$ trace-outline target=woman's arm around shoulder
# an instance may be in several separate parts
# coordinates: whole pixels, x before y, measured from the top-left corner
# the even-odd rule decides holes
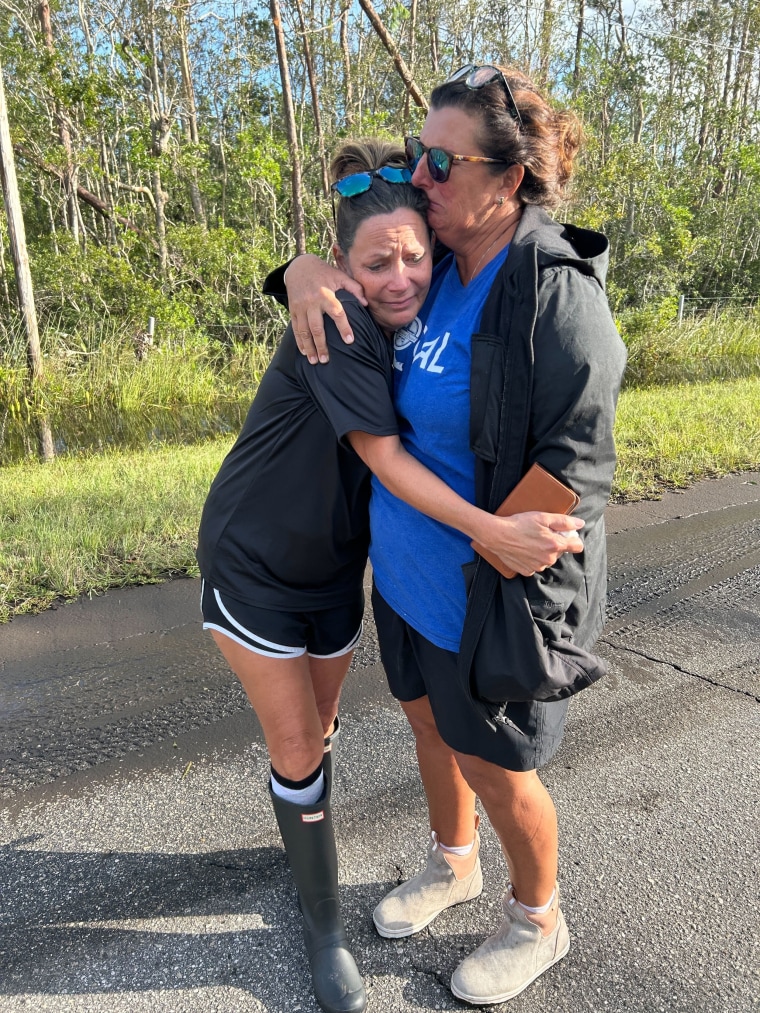
[[[367,305],[362,287],[347,274],[314,255],[304,254],[297,257],[284,267],[277,268],[267,276],[263,288],[264,293],[272,295],[289,308],[296,342],[298,349],[312,364],[325,363],[329,358],[323,319],[325,314],[333,319],[343,341],[350,343],[353,339],[351,328],[341,304],[334,294],[341,289],[349,290],[363,305]]]

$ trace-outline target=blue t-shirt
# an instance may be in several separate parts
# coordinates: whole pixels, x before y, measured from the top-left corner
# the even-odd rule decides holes
[[[449,256],[435,269],[431,290],[417,320],[396,333],[394,344],[394,403],[399,420],[400,435],[404,448],[470,503],[475,500],[475,458],[469,446],[471,338],[478,326],[486,298],[509,247],[499,252],[467,287],[462,286],[453,256]],[[425,515],[395,497],[373,476],[371,507],[371,559],[376,585],[383,598],[416,630],[437,646],[455,652],[459,648],[466,607],[466,593],[462,565],[475,559],[468,536]]]

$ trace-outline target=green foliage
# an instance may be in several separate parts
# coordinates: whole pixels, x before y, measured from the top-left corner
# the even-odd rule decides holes
[[[0,47],[38,308],[44,331],[96,335],[101,320],[133,336],[154,316],[160,341],[250,334],[269,343],[282,328],[282,313],[259,293],[266,272],[294,254],[292,171],[270,13],[263,0],[242,6],[221,0],[211,16],[205,5],[94,5],[85,0],[56,0],[51,49],[42,38],[34,5],[7,5],[0,13]],[[756,5],[721,4],[708,9],[656,0],[625,11],[625,25],[614,3],[582,7],[548,8],[540,30],[521,6],[478,7],[469,0],[432,0],[422,5],[386,0],[375,7],[424,94],[466,60],[512,62],[542,78],[552,99],[579,112],[588,138],[574,186],[574,208],[563,215],[609,235],[611,252],[608,290],[613,308],[630,335],[655,330],[679,295],[757,295],[760,291],[760,26]],[[398,138],[421,129],[425,115],[408,97],[396,67],[365,15],[355,4],[346,10],[346,38],[341,37],[343,7],[331,0],[317,8],[302,7],[305,32],[294,9],[285,5],[283,20],[295,110],[307,246],[323,254],[330,246],[331,214],[322,192],[322,163],[343,137],[377,134]],[[322,136],[314,119],[306,43],[318,91]],[[81,188],[74,218],[66,190],[67,176]],[[9,285],[0,294],[5,322],[15,315]],[[0,359],[10,348],[10,333],[0,329]],[[189,67],[193,97],[189,96],[183,68]],[[6,282],[10,258],[4,234]],[[94,210],[85,190],[106,212]]]
[[[628,350],[628,362],[624,383],[629,387],[648,387],[760,376],[760,311],[727,310],[719,314],[709,313],[686,319],[680,326],[676,323],[677,305],[674,300],[664,300],[661,304],[624,312],[617,321]]]

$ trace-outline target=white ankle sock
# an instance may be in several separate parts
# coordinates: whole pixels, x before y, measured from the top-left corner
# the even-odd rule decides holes
[[[463,846],[454,846],[452,847],[444,845],[439,841],[438,844],[439,849],[447,853],[453,854],[462,857],[464,857],[472,853],[475,843],[474,839],[469,845]]]
[[[547,913],[550,909],[554,902],[556,897],[556,888],[552,893],[552,894],[549,900],[546,904],[539,907],[532,907],[524,904],[518,900],[518,904],[526,911],[529,913],[538,915]]]
[[[319,801],[323,795],[325,786],[323,769],[320,764],[314,781],[302,787],[291,787],[281,782],[273,769],[271,771],[271,784],[273,794],[294,804],[304,806],[312,805]]]

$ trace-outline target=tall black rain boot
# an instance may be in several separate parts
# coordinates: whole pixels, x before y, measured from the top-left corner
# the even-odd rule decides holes
[[[366,1007],[366,994],[363,982],[349,949],[339,905],[337,856],[329,800],[326,794],[321,802],[308,806],[298,806],[273,794],[270,789],[273,806],[298,893],[303,920],[304,935],[316,998],[324,1013],[362,1013]]]

